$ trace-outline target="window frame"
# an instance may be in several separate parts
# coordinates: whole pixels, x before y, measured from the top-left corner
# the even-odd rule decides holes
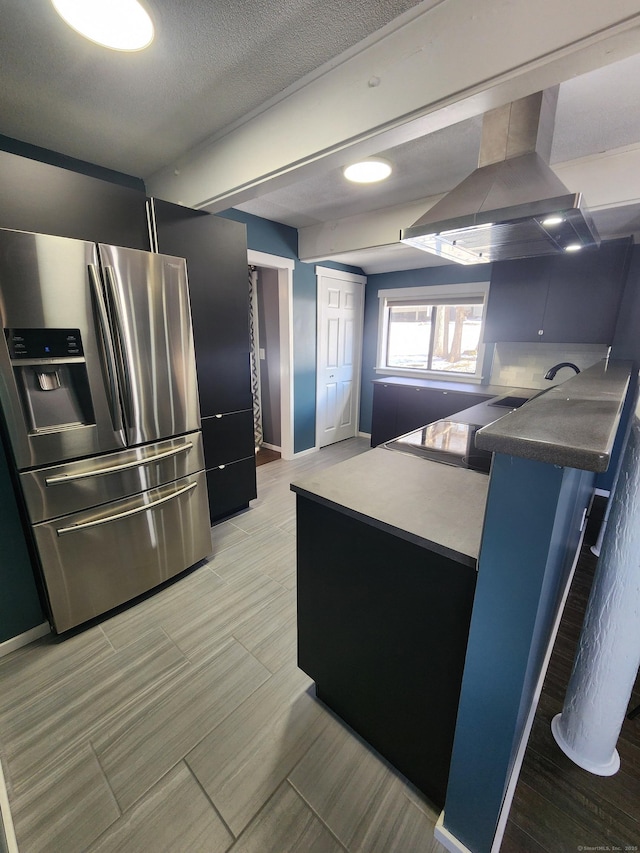
[[[447,285],[422,286],[379,290],[378,294],[379,306],[377,350],[375,372],[380,374],[410,377],[438,379],[461,382],[476,383],[481,381],[485,354],[485,345],[483,341],[490,281],[459,283]],[[457,299],[461,305],[466,299],[482,297],[483,312],[475,374],[420,368],[400,368],[386,365],[388,334],[389,307],[396,303],[410,300],[418,302],[425,299],[425,304],[432,304],[442,300]]]

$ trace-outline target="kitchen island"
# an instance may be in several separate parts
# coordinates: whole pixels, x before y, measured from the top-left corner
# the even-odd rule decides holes
[[[556,621],[569,583],[593,488],[594,472],[608,464],[631,372],[631,363],[604,361],[505,415],[486,401],[474,407],[488,417],[475,442],[495,453],[490,476],[379,448],[291,486],[298,496],[299,665],[316,681],[318,695],[441,807],[445,803],[441,838],[457,838],[471,850],[489,852],[535,703]],[[580,454],[567,451],[579,437]]]

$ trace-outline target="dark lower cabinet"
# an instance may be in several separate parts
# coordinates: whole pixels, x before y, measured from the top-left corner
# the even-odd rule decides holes
[[[250,457],[207,469],[206,473],[211,520],[215,521],[247,506],[249,500],[256,498],[256,474],[255,455]]]
[[[444,804],[477,571],[307,498],[297,496],[298,665],[315,681],[318,696],[441,809]]]
[[[490,395],[477,394],[412,385],[403,385],[381,381],[374,382],[371,447],[374,447],[398,436],[424,425],[449,416],[491,398]]]
[[[186,258],[193,324],[205,461],[212,521],[248,505],[256,496],[256,483],[250,366],[249,311],[246,228],[243,224],[153,198],[151,204],[159,252]]]

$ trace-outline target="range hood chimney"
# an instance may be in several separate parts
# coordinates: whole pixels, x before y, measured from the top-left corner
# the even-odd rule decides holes
[[[401,242],[464,265],[569,252],[579,249],[599,247],[600,239],[580,193],[570,193],[548,165],[550,156],[556,107],[559,87],[554,87],[487,112],[484,116],[478,168],[400,235]]]

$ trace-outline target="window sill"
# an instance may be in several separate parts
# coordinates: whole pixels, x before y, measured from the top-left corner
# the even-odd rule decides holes
[[[374,369],[376,374],[391,376],[447,381],[474,384],[480,384],[483,380],[483,376],[453,372],[438,371],[401,369],[376,367]]]

